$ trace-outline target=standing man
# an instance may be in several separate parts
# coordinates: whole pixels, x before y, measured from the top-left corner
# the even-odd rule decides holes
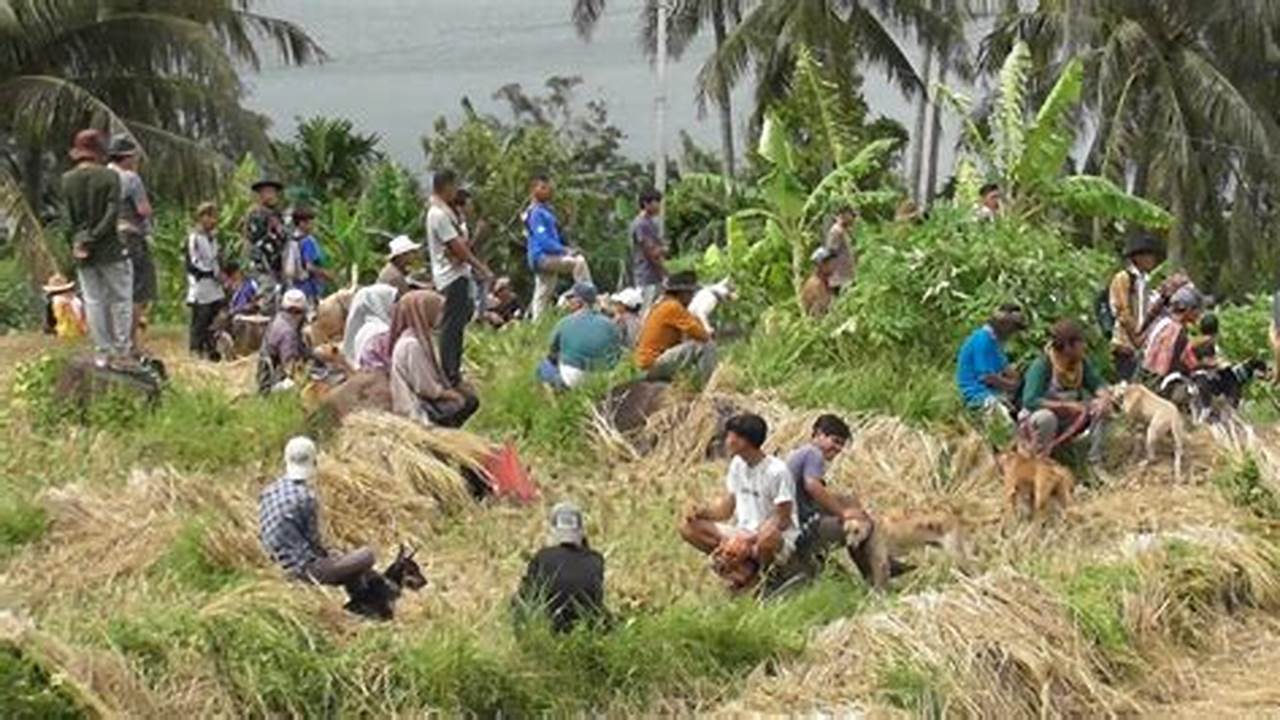
[[[325,266],[325,258],[318,241],[313,234],[314,211],[301,206],[293,211],[292,216],[294,227],[293,239],[287,244],[289,249],[283,262],[284,271],[290,287],[302,290],[308,300],[309,306],[314,308],[322,297],[327,283],[333,279]]]
[[[186,258],[189,288],[188,299],[192,311],[189,332],[189,347],[191,354],[208,360],[215,355],[214,321],[225,302],[225,293],[220,279],[219,258],[219,248],[214,235],[218,221],[218,208],[213,202],[204,202],[197,208],[196,223],[187,240]]]
[[[151,304],[155,301],[157,288],[156,273],[150,246],[151,220],[153,212],[143,181],[138,172],[138,148],[130,137],[122,135],[112,139],[109,152],[111,162],[108,166],[119,175],[121,184],[121,200],[117,222],[117,232],[129,255],[133,273],[131,340],[134,348],[140,348],[141,334],[147,324],[147,313]]]
[[[62,176],[62,190],[66,203],[67,223],[79,280],[85,299],[87,320],[95,354],[95,364],[102,368],[111,363],[128,363],[131,352],[133,272],[126,249],[120,240],[117,228],[121,195],[120,175],[103,165],[106,152],[104,134],[88,128],[76,134],[70,154],[74,167]]]
[[[826,246],[817,248],[811,256],[811,260],[814,264],[814,270],[801,287],[800,302],[805,314],[813,318],[820,318],[829,311],[835,296],[833,282],[837,259],[830,249]]]
[[[631,225],[630,230],[633,284],[642,292],[644,308],[651,306],[657,299],[667,275],[665,264],[666,251],[663,240],[663,227],[661,218],[663,195],[657,189],[647,189],[639,196],[640,212]]]
[[[835,221],[829,230],[823,247],[831,254],[832,262],[831,275],[828,284],[833,294],[837,295],[854,282],[857,266],[857,259],[852,247],[851,237],[858,215],[852,206],[844,205],[837,210]]]
[[[250,260],[250,275],[256,278],[261,295],[267,300],[265,310],[269,313],[273,311],[277,297],[287,289],[283,284],[283,254],[288,240],[282,216],[278,208],[280,194],[284,188],[281,183],[272,179],[263,179],[251,185],[255,196],[255,204],[245,218],[244,227],[245,250]]]
[[[979,204],[975,211],[975,218],[980,221],[986,222],[995,220],[1001,214],[1001,193],[1000,186],[995,183],[987,183],[980,188],[979,195]]]
[[[460,385],[465,331],[475,312],[471,280],[473,270],[482,284],[490,281],[492,275],[486,266],[471,251],[469,239],[462,230],[461,221],[453,207],[457,190],[457,178],[455,172],[445,169],[434,174],[433,181],[433,192],[426,217],[426,227],[433,282],[436,291],[445,297],[444,313],[440,329],[440,368],[452,386]]]
[[[1111,353],[1115,370],[1120,381],[1132,380],[1141,362],[1139,355],[1144,347],[1149,323],[1154,317],[1157,303],[1150,287],[1150,273],[1156,269],[1162,261],[1160,242],[1149,233],[1139,233],[1128,238],[1125,251],[1126,267],[1115,274],[1109,284],[1108,299],[1114,323],[1111,336]]]
[[[523,216],[527,238],[527,255],[528,265],[535,275],[535,287],[531,312],[533,320],[537,321],[546,310],[554,304],[558,275],[570,274],[575,282],[592,283],[592,277],[586,258],[580,253],[572,250],[564,244],[556,216],[549,203],[553,196],[554,188],[547,174],[538,174],[531,180],[531,204]]]

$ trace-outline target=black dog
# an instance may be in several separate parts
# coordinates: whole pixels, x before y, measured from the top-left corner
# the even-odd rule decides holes
[[[1264,376],[1268,369],[1265,362],[1257,359],[1247,361],[1226,367],[1198,371],[1192,376],[1196,391],[1193,395],[1193,416],[1200,420],[1210,419],[1215,413],[1219,400],[1233,410],[1238,409],[1246,388],[1254,379]]]
[[[394,616],[394,606],[404,589],[416,591],[426,586],[427,582],[413,556],[417,552],[401,544],[395,559],[383,572],[368,571],[344,587],[350,597],[343,609],[362,616],[382,620],[391,620]]]

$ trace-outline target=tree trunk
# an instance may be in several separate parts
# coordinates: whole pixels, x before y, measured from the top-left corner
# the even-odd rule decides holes
[[[731,178],[735,175],[735,159],[733,135],[733,120],[730,90],[721,75],[717,94],[716,103],[718,107],[721,136],[721,150],[724,175]],[[723,0],[716,0],[713,7],[713,15],[712,19],[717,53],[718,54],[727,37],[725,9]]]
[[[925,134],[927,118],[931,102],[929,90],[932,72],[933,52],[931,47],[926,46],[923,73],[923,81],[925,88],[920,100],[917,112],[914,137],[915,143],[912,162],[910,191],[912,196],[918,203],[922,203],[926,198],[922,198],[921,187],[925,149],[927,141]]]
[[[43,149],[37,145],[34,145],[23,154],[22,181],[22,188],[28,204],[34,213],[43,220],[44,168],[44,158]]]
[[[941,109],[936,99],[931,103],[932,109],[932,120],[927,180],[923,199],[923,203],[929,203],[935,195],[937,186],[938,174],[938,164],[942,132]],[[948,68],[945,59],[939,58],[938,84],[945,84]]]

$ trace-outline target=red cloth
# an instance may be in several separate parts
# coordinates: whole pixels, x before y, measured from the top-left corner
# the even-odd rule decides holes
[[[539,498],[539,489],[530,476],[528,470],[522,463],[514,446],[508,442],[491,455],[485,462],[483,470],[490,481],[496,497],[500,499],[510,498],[521,504],[530,504]]]

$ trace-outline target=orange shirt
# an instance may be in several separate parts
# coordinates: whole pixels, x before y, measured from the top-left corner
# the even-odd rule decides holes
[[[688,311],[686,307],[674,298],[666,297],[657,303],[650,311],[641,330],[634,356],[637,366],[643,370],[648,370],[663,353],[683,342],[686,338],[704,342],[710,339],[710,335],[699,319]]]

